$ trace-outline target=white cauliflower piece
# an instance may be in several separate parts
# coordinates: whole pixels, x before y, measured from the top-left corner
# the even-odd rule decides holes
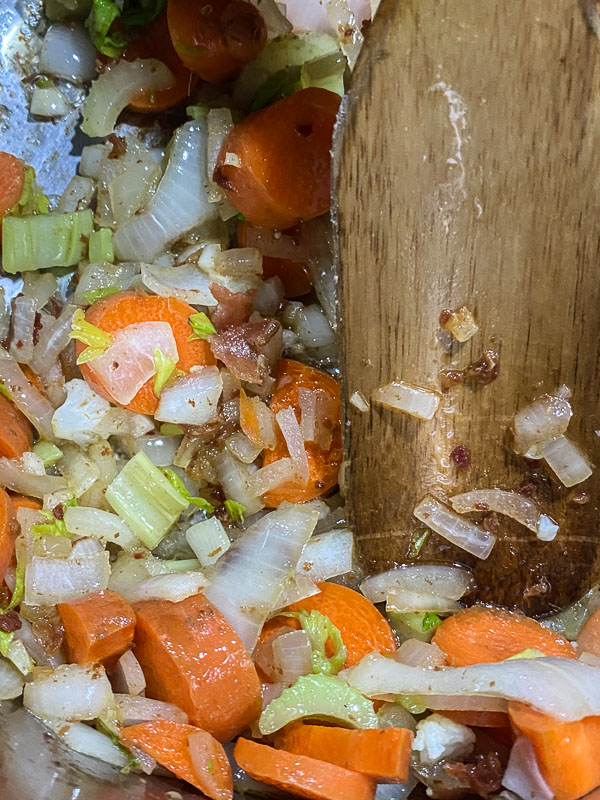
[[[473,749],[476,737],[472,730],[464,725],[453,721],[439,714],[434,713],[418,723],[412,749],[419,754],[421,764],[433,764],[444,759],[459,759],[470,755]]]
[[[93,391],[83,379],[74,379],[67,382],[64,387],[67,392],[67,398],[63,404],[56,409],[52,418],[52,428],[56,437],[72,441],[81,446],[86,446],[100,440],[100,436],[94,432],[95,426],[99,424],[109,412],[111,407],[109,402]]]

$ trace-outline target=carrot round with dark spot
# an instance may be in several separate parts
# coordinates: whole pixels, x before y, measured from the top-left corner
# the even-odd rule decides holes
[[[18,459],[27,451],[31,449],[33,441],[33,428],[22,412],[14,406],[12,402],[0,394],[0,456],[12,459]]]
[[[303,220],[309,220],[328,212],[330,203],[330,177],[332,136],[340,100],[339,95],[321,88],[307,88],[279,101],[264,109],[249,115],[230,132],[221,149],[214,174],[214,180],[225,192],[229,200],[251,224],[273,228],[286,229]],[[231,163],[231,155],[235,156],[236,164]]]
[[[19,533],[19,525],[16,518],[14,508],[10,497],[4,489],[0,489],[0,584],[3,582],[7,569],[11,562],[14,551],[16,537]]]

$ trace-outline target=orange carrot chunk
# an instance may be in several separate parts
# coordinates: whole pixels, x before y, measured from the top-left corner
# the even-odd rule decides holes
[[[11,562],[14,551],[15,541],[19,531],[19,525],[16,518],[14,508],[10,497],[4,489],[0,489],[0,584],[2,584],[7,569]]]
[[[0,152],[0,220],[19,201],[23,192],[25,180],[25,166],[23,161],[8,153],[4,152]]]
[[[373,800],[377,783],[371,778],[330,763],[302,755],[294,754],[241,738],[236,743],[234,750],[234,757],[239,766],[254,779],[276,787],[281,790],[309,800]]]
[[[250,656],[237,635],[226,620],[204,596],[199,594],[177,603],[161,600],[150,600],[137,603],[134,607],[137,615],[134,652],[143,670],[147,685],[146,693],[149,697],[173,703],[185,711],[192,722],[210,733],[221,741],[227,741],[255,721],[261,710],[260,682]]]
[[[310,612],[315,610],[330,618],[331,622],[340,630],[341,636],[347,650],[347,657],[344,667],[350,667],[356,664],[366,655],[374,651],[384,654],[396,652],[396,639],[388,622],[373,604],[361,594],[347,587],[328,582],[322,582],[317,584],[320,589],[319,593],[286,607],[283,611],[297,612],[303,610]],[[270,625],[288,624],[292,627],[299,628],[300,624],[296,619],[277,616],[264,627],[261,639],[269,633]]]
[[[494,728],[505,728],[509,726],[508,714],[499,711],[449,710],[444,710],[436,712],[454,721],[471,727]]]
[[[68,662],[83,664],[98,661],[113,660],[123,654],[133,639],[135,624],[135,615],[131,606],[117,593],[108,589],[71,602],[58,604],[58,609],[62,619],[65,632],[65,643]]]
[[[169,30],[175,50],[185,65],[204,80],[213,83],[219,83],[236,77],[244,63],[255,59],[264,46],[267,36],[266,26],[259,11],[251,4],[242,0],[213,0],[209,3],[200,3],[195,0],[169,0],[167,9]]]
[[[539,712],[521,703],[509,702],[509,716],[515,728],[529,739],[535,750],[540,770],[544,778],[553,792],[556,800],[576,800],[600,785],[600,759],[598,755],[598,743],[600,736],[600,716],[591,716],[575,722],[565,722]]]
[[[14,406],[12,402],[0,394],[0,456],[12,459],[20,458],[24,452],[31,449],[33,441],[33,428],[21,411]]]
[[[340,101],[339,95],[321,88],[307,88],[279,101],[264,109],[249,115],[230,132],[221,149],[214,174],[214,181],[222,187],[230,201],[252,225],[286,229],[303,220],[310,220],[329,211],[331,150],[333,130]],[[227,155],[230,162],[232,154],[239,159],[237,165],[225,163]]]
[[[35,498],[23,495],[11,493],[9,491],[9,494],[16,514],[19,508],[25,508],[34,510],[38,510],[42,509],[42,502]]]
[[[379,730],[352,730],[330,726],[297,724],[288,727],[274,737],[276,746],[292,753],[321,759],[344,768],[358,772],[373,778],[379,783],[399,783],[407,781],[413,734],[410,730],[402,728],[390,728]]]
[[[548,656],[576,657],[575,651],[569,642],[535,620],[503,609],[480,605],[459,612],[446,619],[437,629],[433,640],[449,657],[452,666],[466,666],[479,663],[497,662],[518,654],[527,649],[536,649]]]
[[[338,382],[326,373],[293,360],[281,359],[277,367],[275,391],[270,402],[270,407],[274,414],[283,409],[291,407],[295,410],[297,419],[301,421],[299,389],[307,389],[314,392],[329,403],[329,410],[324,412],[324,425],[331,430],[331,442],[328,450],[323,450],[317,442],[304,442],[309,464],[309,479],[306,486],[300,486],[292,482],[284,484],[264,494],[263,499],[267,507],[277,507],[285,500],[292,503],[307,502],[332,490],[337,483],[342,454],[340,389]],[[289,455],[287,445],[281,432],[277,426],[277,442],[274,450],[265,450],[263,454],[263,467]]]
[[[207,341],[199,339],[189,341],[192,330],[188,321],[190,316],[197,312],[194,308],[177,299],[144,294],[140,292],[122,292],[104,298],[93,304],[86,312],[86,321],[111,334],[130,325],[147,322],[166,322],[170,324],[177,347],[178,356],[177,369],[187,372],[195,365],[214,365],[216,362]],[[133,399],[126,407],[135,412],[146,414],[152,414],[156,411],[159,400],[154,391],[154,379],[150,378],[137,393]],[[115,402],[99,381],[94,371],[94,361],[80,365],[84,379],[99,393]],[[77,341],[77,351],[78,355],[85,349],[85,345]]]
[[[156,720],[124,728],[121,734],[121,740],[125,746],[132,745],[142,750],[181,779],[187,781],[213,800],[230,800],[233,796],[233,780],[230,764],[222,745],[207,732],[188,724],[162,720]],[[191,747],[195,751],[192,757]]]
[[[579,653],[588,652],[600,657],[600,609],[597,609],[587,620],[583,626],[577,639],[577,649]]]

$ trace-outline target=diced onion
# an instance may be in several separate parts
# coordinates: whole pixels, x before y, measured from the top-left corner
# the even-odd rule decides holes
[[[275,38],[292,32],[292,25],[287,18],[284,12],[285,8],[284,4],[278,3],[274,0],[249,0],[259,11],[264,21],[267,28],[267,34],[269,39]]]
[[[216,565],[211,584],[204,594],[228,620],[250,653],[254,648],[260,631],[268,615],[277,603],[283,583],[293,574],[302,549],[314,530],[318,519],[318,512],[284,502],[278,509],[265,515],[242,535],[224,557]]]
[[[132,412],[126,409],[111,407],[108,412],[95,427],[93,432],[104,440],[111,435],[130,436],[136,439],[154,429],[154,423],[150,417]]]
[[[248,405],[252,404],[252,415],[256,424],[246,425],[246,419],[243,413],[241,415],[241,427],[245,434],[256,444],[264,448],[271,449],[275,447],[277,440],[275,425],[275,416],[269,407],[261,400],[257,397],[248,397],[245,401]]]
[[[285,291],[281,279],[277,276],[273,276],[263,281],[257,290],[254,300],[253,308],[264,316],[269,317],[276,316],[283,300]]]
[[[53,434],[51,421],[54,409],[50,403],[27,379],[14,359],[4,348],[0,346],[0,381],[10,393],[14,403],[32,423],[43,437],[49,440],[53,440]]]
[[[129,289],[139,273],[141,265],[132,262],[113,264],[103,261],[89,264],[80,269],[79,280],[72,300],[79,305],[88,305],[86,298],[87,293],[113,287],[119,290]]]
[[[421,522],[447,540],[464,550],[481,559],[486,559],[495,545],[496,538],[494,534],[458,516],[431,495],[427,495],[415,508],[413,513]]]
[[[32,474],[25,471],[20,460],[0,458],[0,485],[22,494],[40,498],[47,494],[67,488],[67,482],[62,476],[46,475],[41,476]]]
[[[32,115],[48,118],[54,118],[66,116],[72,108],[64,95],[57,87],[53,86],[46,88],[35,86],[33,90],[30,105],[30,111]]]
[[[419,641],[416,639],[407,639],[401,644],[400,648],[396,651],[395,658],[398,661],[409,666],[428,668],[438,668],[446,665],[446,655],[437,645]]]
[[[394,410],[400,411],[423,420],[431,420],[439,408],[440,402],[440,396],[435,392],[401,381],[394,381],[375,390],[372,395],[372,400]]]
[[[166,89],[173,85],[174,77],[170,70],[161,62],[155,59],[131,61],[121,60],[116,64],[107,66],[105,70],[93,83],[83,109],[83,120],[80,127],[83,132],[92,137],[108,136],[113,130],[120,113],[141,90],[149,91]]]
[[[23,296],[18,296],[12,302],[12,331],[10,351],[12,355],[18,363],[30,363],[33,353],[33,338],[34,324],[36,312],[36,304],[34,300]]]
[[[570,441],[566,436],[561,435],[539,444],[539,451],[560,482],[568,488],[584,481],[592,475],[592,470],[586,459],[577,446]]]
[[[247,467],[232,456],[228,451],[224,450],[215,458],[215,464],[218,480],[226,497],[244,506],[246,515],[251,515],[261,510],[264,506],[259,496],[251,487],[251,481],[252,477],[249,473]]]
[[[94,433],[94,429],[104,418],[110,410],[110,403],[104,398],[94,392],[87,382],[79,378],[75,378],[65,384],[67,399],[54,413],[52,420],[52,428],[56,437],[72,441],[82,446],[86,446],[100,439],[99,435]]]
[[[79,166],[79,173],[83,176],[95,179],[98,178],[101,161],[107,156],[111,149],[110,145],[102,144],[94,144],[83,148],[82,151]]]
[[[296,477],[296,470],[292,461],[290,458],[282,458],[267,465],[259,469],[248,478],[248,488],[251,493],[261,496],[268,492],[276,489],[283,485],[293,481]]]
[[[368,413],[370,409],[369,403],[362,393],[358,391],[354,391],[349,400],[350,404],[363,413]]]
[[[281,677],[284,683],[291,685],[299,676],[308,674],[312,672],[312,646],[308,635],[305,631],[297,630],[275,638],[272,645],[274,666],[281,673]]]
[[[92,179],[75,174],[65,188],[58,202],[57,211],[64,213],[72,213],[83,210],[89,207],[95,194],[96,190],[95,182]]]
[[[547,784],[541,773],[533,744],[524,736],[519,736],[512,746],[508,763],[502,779],[502,785],[510,791],[514,792],[518,797],[530,800],[553,800],[554,793]]]
[[[51,272],[34,272],[23,273],[23,295],[28,298],[35,300],[36,306],[36,310],[39,311],[46,305],[48,301],[56,292],[58,288],[56,277]]]
[[[71,664],[60,666],[53,670],[45,668],[34,672],[33,681],[27,684],[24,691],[24,706],[38,717],[65,720],[89,720],[97,718],[108,705],[112,703],[113,693],[104,669],[100,664],[83,666]]]
[[[178,449],[181,442],[181,436],[145,435],[134,440],[133,445],[134,452],[144,451],[149,458],[156,466],[163,467],[167,467],[173,464]]]
[[[295,603],[299,602],[317,594],[320,590],[317,584],[305,574],[297,572],[283,585],[281,593],[278,598],[274,611],[276,611]]]
[[[163,599],[173,602],[179,602],[202,591],[206,587],[208,582],[203,573],[199,572],[187,572],[185,573],[172,573],[151,577],[130,588],[127,598],[129,603],[150,599]]]
[[[22,457],[22,465],[24,472],[34,475],[41,475],[45,476],[45,468],[44,463],[40,457],[33,452],[25,451]]]
[[[326,347],[333,344],[335,340],[333,331],[321,307],[317,304],[299,308],[294,317],[294,330],[304,347],[309,349],[313,348]]]
[[[396,613],[421,612],[453,613],[460,609],[460,605],[455,601],[445,597],[427,592],[420,592],[408,591],[396,588],[391,588],[388,593],[386,610],[392,610]]]
[[[64,521],[68,531],[79,536],[94,536],[104,542],[112,542],[125,549],[133,549],[141,547],[141,543],[122,519],[115,514],[100,509],[81,506],[69,506],[64,509]]]
[[[149,698],[124,694],[114,694],[114,703],[119,713],[119,717],[125,727],[155,720],[166,720],[186,724],[188,723],[188,716],[182,709],[170,703]]]
[[[77,599],[91,593],[107,589],[110,574],[109,553],[102,551],[93,555],[67,558],[54,558],[33,556],[26,568],[25,583],[25,602],[29,605],[52,605]]]
[[[188,375],[179,378],[174,382],[164,387],[161,394],[158,408],[155,414],[156,419],[165,422],[194,425],[202,425],[217,417],[218,402],[222,392],[222,379],[219,369],[214,366],[203,366]]]
[[[305,486],[308,482],[309,476],[309,466],[308,459],[301,430],[296,417],[295,411],[290,407],[279,410],[275,415],[277,422],[285,440],[289,453],[291,459],[300,484]]]
[[[73,750],[79,753],[96,758],[120,769],[126,768],[128,759],[121,749],[114,744],[108,736],[97,730],[81,722],[62,722],[51,726],[62,741]]]
[[[44,38],[40,55],[39,70],[44,73],[70,80],[85,82],[93,79],[96,74],[96,49],[92,43],[88,32],[80,25],[72,25],[54,24],[48,30]]]
[[[258,445],[253,442],[241,431],[237,431],[226,439],[225,445],[235,458],[247,464],[254,462],[263,449]]]
[[[481,695],[526,703],[543,712],[566,721],[575,721],[600,712],[600,671],[575,659],[552,657],[510,660],[503,662],[432,671],[407,666],[377,654],[369,654],[349,674],[347,682],[369,697],[392,694],[423,695]]]
[[[499,697],[489,697],[482,695],[419,695],[415,696],[415,703],[435,711],[441,710],[468,711],[480,711],[502,713],[508,713],[508,701]]]
[[[114,668],[110,674],[110,680],[114,692],[135,696],[139,695],[146,689],[146,681],[141,667],[137,659],[132,651],[128,650],[119,658]]]
[[[390,590],[396,589],[442,596],[454,600],[459,600],[467,591],[470,587],[472,580],[470,572],[462,567],[433,564],[416,564],[418,565],[397,567],[376,575],[371,576],[361,583],[360,590],[373,604],[385,601]]]
[[[475,321],[473,314],[466,306],[463,306],[453,311],[447,310],[443,311],[440,318],[440,322],[443,329],[449,333],[459,342],[464,343],[474,336],[478,332],[479,327]]]
[[[570,393],[566,386],[559,388],[554,395],[545,394],[538,398],[534,402],[517,412],[514,420],[515,442],[515,450],[519,453],[525,453],[533,447],[565,433],[572,416],[572,409],[568,400]]]
[[[34,346],[32,355],[31,366],[34,372],[43,378],[48,379],[51,371],[56,364],[58,358],[69,342],[69,335],[72,329],[72,322],[75,306],[68,303],[58,318],[49,325],[44,325],[38,343]]]
[[[213,174],[216,167],[217,159],[224,141],[234,126],[231,110],[227,108],[210,109],[207,115],[207,144],[206,167],[208,194],[209,202],[214,203],[218,202],[225,197],[225,192],[213,181]]]
[[[323,581],[352,571],[353,567],[354,537],[350,530],[339,529],[313,536],[307,543],[303,550],[297,566],[297,571],[315,581]]]
[[[23,692],[24,680],[23,676],[14,668],[10,662],[0,658],[0,700],[10,700],[21,696]]]
[[[186,540],[203,567],[213,566],[229,548],[232,544],[222,524],[218,518],[213,516],[190,527],[186,532]]]
[[[451,498],[452,507],[457,512],[461,514],[473,511],[491,511],[505,515],[515,520],[535,533],[538,538],[549,537],[554,538],[558,530],[558,526],[547,515],[541,514],[535,502],[518,493],[495,488],[491,489],[472,490],[466,493],[456,495]]]
[[[193,264],[187,264],[177,267],[163,267],[155,265],[142,264],[141,269],[142,281],[146,287],[159,296],[168,297],[173,297],[193,305],[210,306],[216,306],[217,302],[209,288],[211,280],[207,274]]]
[[[116,256],[122,260],[142,260],[149,263],[161,252],[187,232],[216,217],[215,206],[208,202],[206,190],[206,120],[198,120],[187,123],[176,131],[172,146],[171,153],[165,173],[145,213],[139,214],[116,231],[114,241]]]

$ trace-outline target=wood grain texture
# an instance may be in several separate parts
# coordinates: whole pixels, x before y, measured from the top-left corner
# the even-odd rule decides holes
[[[536,614],[555,609],[580,596],[600,575],[599,489],[600,475],[600,374],[598,352],[600,297],[598,274],[600,230],[600,183],[598,176],[600,129],[599,43],[588,28],[583,11],[574,0],[530,0],[523,4],[500,0],[383,0],[355,72],[336,141],[334,189],[338,201],[337,224],[342,307],[340,316],[344,397],[361,390],[367,398],[376,387],[397,378],[438,390],[442,368],[464,368],[489,348],[500,354],[500,376],[488,386],[456,386],[443,395],[442,407],[430,423],[374,406],[364,415],[346,403],[347,498],[365,569],[372,571],[406,562],[411,536],[419,526],[411,511],[426,490],[443,499],[471,488],[534,486],[541,507],[561,524],[556,541],[542,544],[531,533],[503,517],[498,520],[498,542],[488,561],[478,562],[432,534],[419,560],[458,562],[474,566],[478,599],[498,602]],[[512,453],[509,428],[516,409],[564,383],[572,389],[574,414],[567,434],[598,466],[591,479],[569,491],[558,484],[543,462],[528,462]],[[463,346],[451,341],[438,325],[440,311],[465,304],[474,311],[481,331]],[[450,452],[461,443],[471,450],[471,468],[462,471],[450,460]],[[584,490],[588,503],[574,502]]]

